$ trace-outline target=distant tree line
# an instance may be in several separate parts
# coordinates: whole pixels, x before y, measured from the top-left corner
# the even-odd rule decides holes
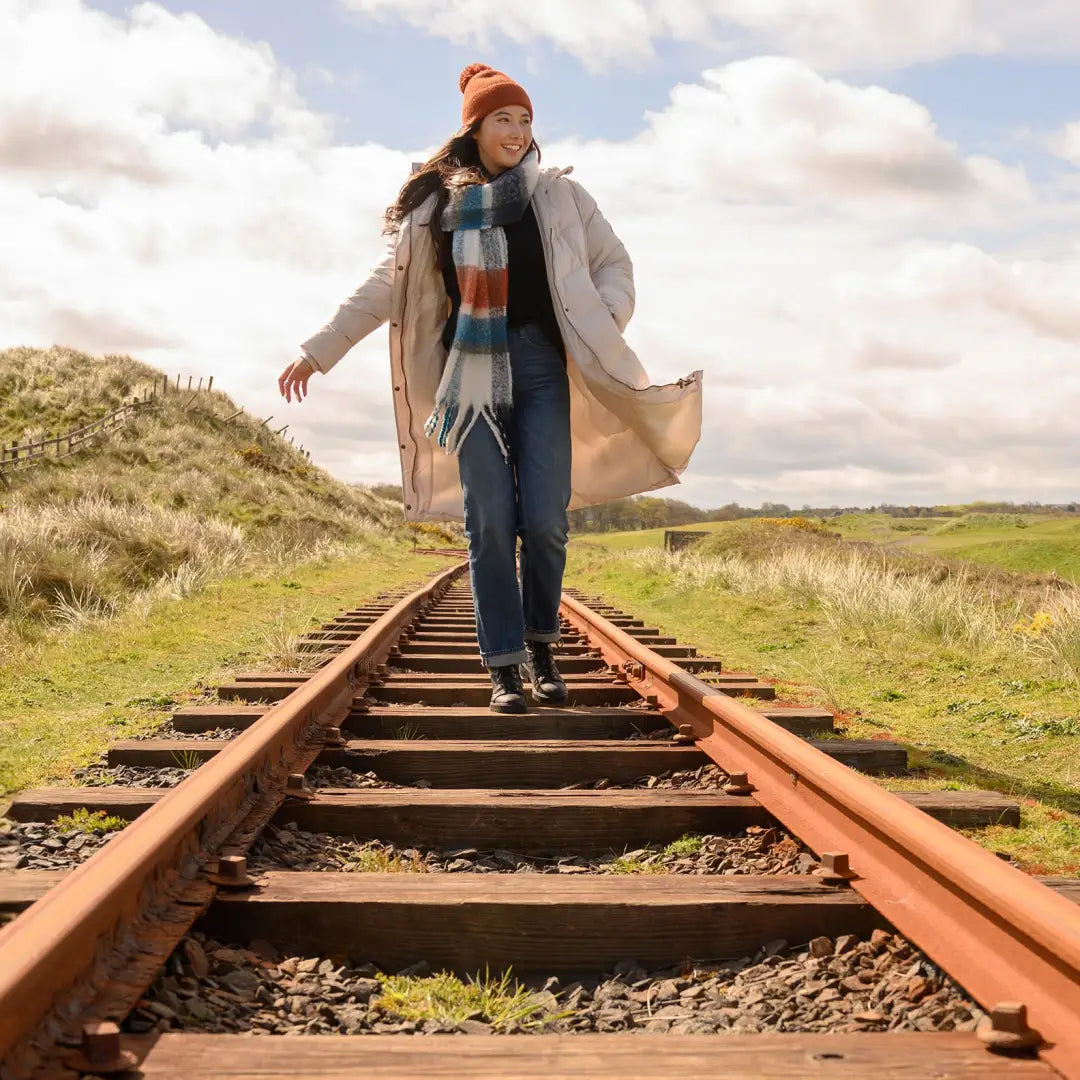
[[[790,517],[827,518],[856,513],[878,513],[900,518],[957,517],[970,513],[1051,514],[1076,513],[1080,510],[1080,503],[1046,504],[1035,502],[1016,503],[1000,501],[931,506],[882,504],[868,507],[846,506],[812,507],[808,503],[797,509],[782,503],[764,502],[759,508],[745,507],[735,501],[714,509],[698,508],[683,501],[646,495],[615,500],[569,512],[571,532],[578,533],[637,530],[760,517]]]
[[[638,530],[761,517],[790,517],[827,518],[856,513],[878,513],[900,518],[958,517],[968,513],[1041,514],[1080,513],[1080,501],[1063,504],[1044,504],[1037,502],[980,501],[961,505],[906,505],[882,504],[868,507],[831,505],[827,507],[815,507],[805,504],[797,509],[779,502],[763,502],[759,508],[745,507],[735,501],[714,509],[703,509],[680,500],[644,495],[630,498],[617,499],[598,505],[571,511],[569,517],[571,531],[577,533]],[[402,500],[402,486],[393,484],[375,484],[368,487],[376,495],[396,501]]]

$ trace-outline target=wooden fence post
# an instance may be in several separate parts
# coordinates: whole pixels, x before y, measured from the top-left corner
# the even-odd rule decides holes
[[[214,378],[212,374],[209,378],[207,390],[209,393],[212,389]]]

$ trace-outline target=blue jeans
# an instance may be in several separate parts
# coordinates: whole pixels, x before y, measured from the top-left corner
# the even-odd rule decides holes
[[[512,462],[506,463],[486,422],[479,419],[460,448],[459,465],[465,505],[465,526],[479,646],[484,663],[490,667],[526,662],[525,641],[554,642],[560,638],[558,613],[566,555],[571,456],[569,387],[563,352],[533,324],[508,330],[514,406],[510,440]],[[521,538],[521,579],[519,587],[516,555],[517,537]]]

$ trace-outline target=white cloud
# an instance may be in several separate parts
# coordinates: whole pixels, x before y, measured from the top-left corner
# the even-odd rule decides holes
[[[296,355],[297,344],[348,294],[381,245],[379,216],[408,169],[409,154],[378,147],[334,147],[327,118],[306,109],[292,78],[267,49],[220,35],[195,16],[174,16],[155,4],[137,4],[128,20],[110,18],[69,0],[0,4],[0,177],[0,211],[5,237],[0,256],[0,312],[4,345],[64,343],[94,351],[127,351],[169,370],[216,376],[218,384],[261,414],[289,411],[276,395],[276,376]],[[292,432],[318,451],[321,426],[347,412],[355,426],[391,438],[389,387],[370,390],[358,372],[365,362],[387,370],[384,341],[363,345],[330,397],[317,398],[293,413]]]
[[[339,0],[345,8],[362,15],[382,19],[399,18],[428,33],[485,50],[500,36],[520,44],[548,41],[594,70],[620,65],[640,65],[652,57],[655,43],[665,40],[706,42],[743,51],[778,51],[831,71],[888,69],[960,54],[1076,55],[1080,50],[1080,23],[1072,0],[936,0],[916,5],[889,0],[590,0],[589,4],[573,0],[439,0]]]
[[[1071,122],[1053,134],[1048,141],[1050,149],[1061,157],[1075,164],[1080,166],[1080,122]]]
[[[921,343],[913,347],[869,337],[862,342],[852,355],[855,367],[867,370],[892,369],[903,371],[940,370],[954,366],[960,362],[959,354],[937,351]]]
[[[854,204],[872,215],[924,211],[931,203],[953,215],[1025,201],[1030,192],[1023,171],[986,158],[964,158],[938,134],[928,110],[909,98],[877,87],[856,87],[836,79],[825,79],[800,62],[778,57],[759,57],[704,72],[701,83],[674,87],[668,108],[647,115],[648,127],[640,136],[615,150],[625,158],[649,159],[653,175],[663,175],[672,189],[695,189],[714,198],[742,202],[776,202],[813,205],[847,214]],[[607,154],[614,148],[601,144],[600,153]]]
[[[792,58],[760,57],[709,70],[696,85],[681,85],[631,140],[545,143],[545,164],[571,164],[626,243],[636,267],[638,304],[629,337],[658,381],[706,369],[706,429],[680,495],[713,505],[728,501],[838,502],[1003,496],[1058,498],[1075,482],[1066,432],[1044,418],[1080,412],[1075,342],[1080,330],[1080,253],[1061,240],[1061,221],[1080,214],[1080,197],[1055,190],[1052,209],[1021,172],[992,159],[966,157],[939,135],[927,110],[907,97],[827,78]],[[275,379],[297,348],[354,288],[381,251],[380,214],[423,149],[334,145],[328,120],[305,105],[291,74],[267,49],[218,34],[199,19],[140,3],[128,19],[111,19],[70,0],[0,1],[0,221],[0,345],[62,343],[101,352],[128,351],[169,371],[210,375],[252,412],[275,415],[322,462],[347,479],[396,480],[385,329],[358,346],[300,408],[278,399]],[[700,9],[672,4],[663,17],[688,32]],[[1023,256],[993,247],[997,229],[1010,241],[1025,233]],[[193,67],[207,90],[184,84]]]

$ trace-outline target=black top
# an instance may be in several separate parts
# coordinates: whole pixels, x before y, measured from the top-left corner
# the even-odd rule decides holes
[[[521,219],[504,227],[508,250],[508,292],[507,319],[508,327],[519,327],[531,322],[538,325],[552,343],[562,350],[562,343],[548,281],[543,245],[538,224],[530,200]],[[451,253],[443,269],[443,276],[452,307],[443,334],[443,344],[448,350],[453,340],[460,304],[460,291]]]

